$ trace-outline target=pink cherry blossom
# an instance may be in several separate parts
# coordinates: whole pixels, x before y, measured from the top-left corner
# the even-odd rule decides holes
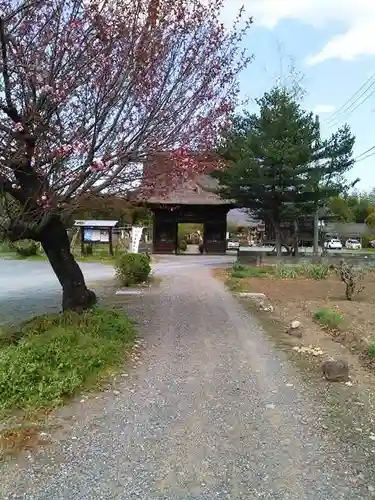
[[[24,130],[24,128],[21,122],[16,122],[18,123],[15,123],[13,130],[16,132],[23,132]]]
[[[211,151],[223,124],[227,123],[239,100],[238,76],[251,60],[242,50],[242,41],[250,22],[240,22],[241,14],[232,28],[223,28],[221,20],[222,0],[113,0],[109,2],[45,0],[23,4],[21,0],[0,0],[0,16],[4,21],[5,38],[0,40],[9,73],[6,90],[13,107],[11,112],[2,112],[1,145],[8,177],[13,180],[14,159],[26,157],[30,170],[30,175],[18,182],[19,200],[28,199],[32,190],[35,204],[43,208],[61,205],[67,206],[88,190],[94,192],[123,193],[142,183],[141,191],[148,196],[155,190],[170,190],[183,181],[218,166],[218,161],[203,161],[197,151]],[[8,110],[4,92],[2,99],[3,109]]]

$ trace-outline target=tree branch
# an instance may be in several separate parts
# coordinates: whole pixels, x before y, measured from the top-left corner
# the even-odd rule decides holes
[[[0,17],[0,36],[1,50],[3,66],[2,73],[4,81],[4,90],[6,98],[6,102],[8,107],[7,113],[13,120],[14,118],[10,115],[18,116],[17,110],[14,108],[11,95],[11,89],[9,71],[8,67],[7,46],[7,37],[5,31],[5,26],[4,19]]]

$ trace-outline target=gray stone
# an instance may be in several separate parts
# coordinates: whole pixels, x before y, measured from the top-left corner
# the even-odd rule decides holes
[[[287,333],[291,336],[298,338],[301,338],[302,336],[301,323],[302,322],[295,320],[291,322],[291,324],[287,330]]]
[[[241,297],[245,298],[256,299],[266,299],[266,298],[265,294],[261,293],[249,292],[240,292],[238,295]]]
[[[297,329],[301,327],[301,322],[297,320],[296,320],[292,321],[292,322],[290,326],[291,329]]]
[[[321,366],[322,372],[326,380],[331,381],[347,381],[349,377],[349,370],[348,363],[344,360],[328,360],[323,362]]]

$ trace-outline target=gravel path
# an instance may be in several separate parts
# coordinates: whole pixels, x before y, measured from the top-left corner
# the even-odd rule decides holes
[[[210,274],[207,268],[197,265],[170,268],[159,292],[134,299],[134,315],[139,317],[139,327],[147,344],[133,367],[124,375],[114,390],[77,402],[61,412],[61,419],[74,415],[56,444],[15,463],[4,464],[1,482],[4,499],[57,500],[141,499],[146,500],[212,500],[220,499],[324,500],[372,498],[371,470],[368,457],[338,436],[327,422],[328,413],[321,403],[320,391],[305,383],[283,355],[275,350],[253,317]],[[163,263],[156,268],[163,273]]]

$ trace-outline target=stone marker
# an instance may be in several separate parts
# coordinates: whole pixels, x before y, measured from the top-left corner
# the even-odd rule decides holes
[[[348,363],[344,360],[328,360],[323,362],[321,366],[322,372],[326,380],[331,381],[347,381],[349,377],[349,370]]]

